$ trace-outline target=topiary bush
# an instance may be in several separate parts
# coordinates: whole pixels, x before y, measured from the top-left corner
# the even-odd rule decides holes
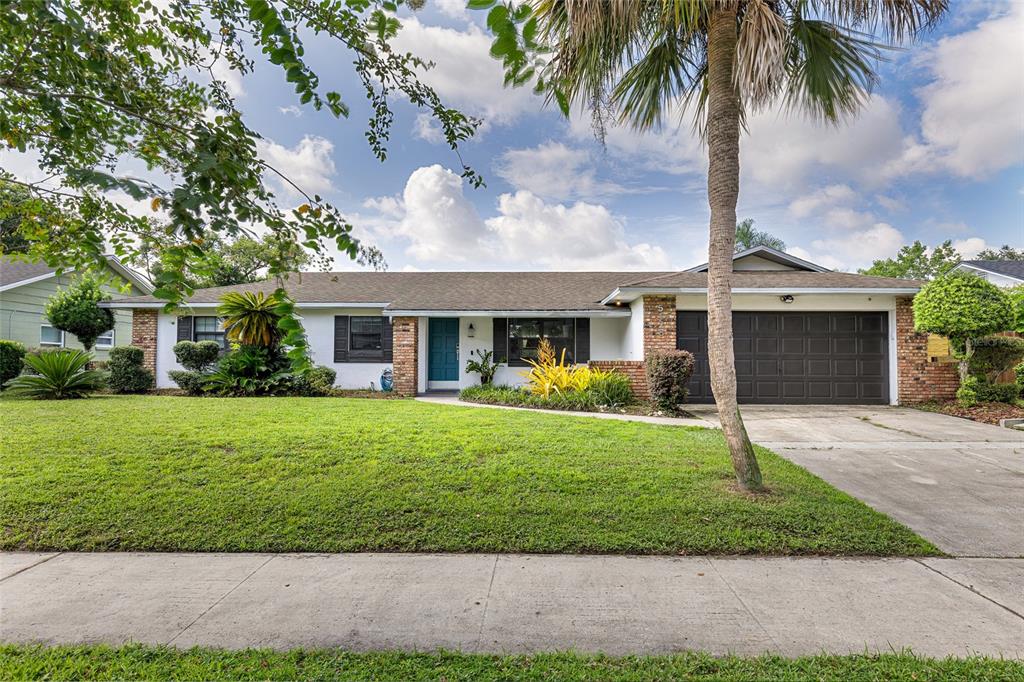
[[[206,372],[218,361],[222,348],[217,342],[208,340],[197,342],[187,341],[178,341],[173,347],[173,351],[179,364],[187,370],[200,373]]]
[[[125,394],[132,394],[145,393],[154,386],[154,377],[152,372],[144,366],[144,353],[142,349],[134,346],[117,346],[110,351],[107,367],[109,374],[107,382],[109,387],[114,393]]]
[[[329,396],[334,393],[334,384],[337,374],[334,369],[324,366],[316,366],[297,376],[293,382],[293,392],[297,395],[316,397]]]
[[[18,342],[9,340],[0,340],[0,390],[6,382],[14,378],[20,374],[23,368],[23,362],[26,352],[24,345]]]
[[[204,386],[205,382],[210,375],[199,372],[184,370],[169,370],[168,377],[190,396],[198,396],[204,394]]]
[[[957,271],[938,278],[926,284],[914,298],[913,305],[916,331],[939,334],[948,338],[959,361],[959,377],[962,385],[968,380],[969,363],[974,351],[975,340],[1000,332],[1011,329],[1015,320],[1013,306],[1009,296],[997,286],[975,275]]]
[[[694,358],[690,352],[679,350],[654,352],[648,354],[646,361],[646,373],[651,400],[665,411],[674,412],[678,410],[680,404],[684,403],[688,394],[687,386],[694,369]]]
[[[967,408],[975,406],[979,402],[978,393],[978,388],[980,383],[977,377],[969,376],[963,380],[955,395],[957,402],[963,407]]]
[[[111,300],[111,296],[102,290],[102,283],[97,277],[84,277],[68,288],[60,290],[47,300],[44,312],[50,323],[56,328],[75,335],[87,351],[93,348],[97,337],[114,328],[114,315],[110,309],[98,307],[100,302]]]
[[[994,382],[1000,374],[1008,370],[1024,359],[1024,338],[1005,336],[991,336],[975,340],[973,344],[973,352],[968,362],[969,372],[973,375],[984,379],[990,383]]]
[[[979,381],[974,388],[975,399],[979,402],[996,402],[1014,404],[1017,400],[1020,393],[1020,389],[1016,383],[1012,383],[992,384]]]

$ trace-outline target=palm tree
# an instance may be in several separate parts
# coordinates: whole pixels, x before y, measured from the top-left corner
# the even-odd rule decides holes
[[[781,251],[785,251],[786,245],[784,241],[768,232],[754,228],[754,219],[748,218],[736,224],[735,245],[735,251],[740,251],[750,249],[756,246],[766,246]]]
[[[221,296],[221,304],[218,309],[228,339],[242,344],[271,348],[277,346],[282,336],[278,323],[281,317],[277,309],[280,303],[276,294],[266,295],[262,292],[231,292]]]
[[[491,9],[487,22],[497,36],[490,52],[504,61],[507,83],[522,84],[537,75],[537,86],[567,114],[574,104],[589,109],[600,135],[609,116],[640,130],[660,126],[672,111],[691,106],[709,153],[708,198],[711,213],[708,264],[709,358],[713,392],[739,484],[748,490],[762,487],[761,474],[738,408],[733,346],[731,285],[739,182],[739,140],[745,114],[774,105],[781,99],[792,109],[833,123],[858,111],[878,79],[875,68],[884,48],[908,41],[938,20],[947,8],[947,0],[528,0],[525,8],[500,5]]]

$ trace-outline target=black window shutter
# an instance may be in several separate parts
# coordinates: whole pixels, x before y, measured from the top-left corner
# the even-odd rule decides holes
[[[505,363],[508,359],[508,319],[500,316],[493,319],[493,356],[492,361],[496,363]]]
[[[193,341],[193,316],[179,316],[177,319],[177,341]]]
[[[575,362],[581,364],[589,363],[590,357],[590,318],[576,318],[576,338],[575,342],[576,346]]]
[[[349,343],[349,316],[334,316],[334,362],[341,363],[348,361]]]
[[[392,319],[388,317],[383,317],[382,322],[382,361],[386,363],[393,363],[393,330]]]

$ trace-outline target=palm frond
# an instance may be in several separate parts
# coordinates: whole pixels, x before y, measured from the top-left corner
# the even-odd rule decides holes
[[[880,34],[891,44],[902,43],[912,40],[920,33],[932,27],[948,9],[948,0],[801,0],[800,4],[806,4],[809,12],[801,12],[863,33]]]
[[[218,309],[218,313],[224,320],[223,326],[228,340],[247,345],[270,347],[275,346],[282,336],[277,324],[280,317],[276,310],[279,300],[273,295],[267,296],[262,292],[230,292],[221,297],[221,304]]]
[[[787,22],[777,10],[777,5],[766,0],[750,0],[745,6],[740,22],[735,61],[735,79],[743,101],[752,109],[759,109],[773,104],[787,76],[788,30]]]

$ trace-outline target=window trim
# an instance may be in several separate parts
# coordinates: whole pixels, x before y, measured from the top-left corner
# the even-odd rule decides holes
[[[383,361],[384,351],[384,327],[386,322],[383,316],[362,315],[354,316],[350,315],[348,327],[348,352],[349,362],[364,360],[374,362]],[[376,320],[379,324],[379,348],[369,349],[354,349],[353,343],[354,327],[353,320],[365,319]]]
[[[94,346],[97,349],[103,349],[105,350],[113,348],[116,344],[116,330],[113,328],[107,332],[97,337]],[[101,343],[101,341],[109,332],[110,340],[109,344]]]
[[[65,347],[66,341],[66,334],[64,330],[60,330],[48,323],[40,323],[39,346],[59,347],[61,348]],[[51,341],[43,341],[43,328],[48,328],[56,330],[60,333],[60,341],[56,343]]]
[[[205,340],[213,340],[218,342],[222,347],[226,347],[227,342],[226,337],[226,331],[222,326],[222,318],[215,315],[206,315],[202,316],[192,316],[191,334],[193,342],[198,342],[197,333],[200,333],[208,335],[214,333],[205,331],[201,332],[197,332],[197,326],[196,321],[199,319],[215,319],[218,332],[219,339],[202,339]]]
[[[505,364],[510,367],[529,367],[528,363],[520,357],[512,358],[512,330],[514,326],[525,321],[539,323],[543,330],[543,322],[560,321],[569,321],[571,329],[571,348],[567,347],[571,351],[572,357],[568,364],[576,364],[578,336],[577,329],[577,318],[573,317],[550,318],[546,317],[509,317],[507,320],[505,337],[506,359]],[[557,347],[555,355],[560,356]],[[542,334],[541,338],[545,338]]]

